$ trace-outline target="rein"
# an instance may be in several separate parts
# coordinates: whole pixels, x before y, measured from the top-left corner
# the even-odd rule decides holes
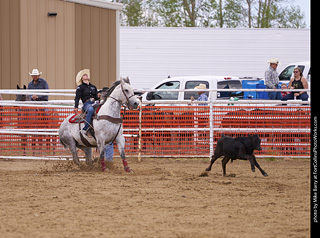
[[[129,98],[124,91],[123,86],[124,85],[120,84],[121,86],[121,90],[126,99],[126,102],[124,103],[118,99],[115,98],[111,96],[108,96],[106,100],[110,97],[112,99],[116,101],[121,105],[119,106],[125,105],[124,110],[123,116],[120,118],[116,118],[106,115],[97,115],[96,118],[98,120],[107,120],[112,123],[119,124],[120,124],[117,132],[113,139],[111,140],[113,144],[118,135],[122,126],[123,120],[124,117],[126,112],[126,108],[129,102],[129,99],[135,95],[133,93]],[[110,143],[109,141],[108,143]]]
[[[129,103],[129,99],[135,95],[133,94],[128,98],[125,92],[124,93],[123,85],[121,82],[120,86],[121,84],[121,88],[122,92],[124,95],[127,101],[127,103]]]

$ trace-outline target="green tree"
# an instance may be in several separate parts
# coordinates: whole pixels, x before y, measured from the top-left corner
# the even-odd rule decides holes
[[[304,20],[303,21],[304,15],[301,10],[300,6],[289,6],[291,7],[284,8],[279,10],[279,15],[277,19],[277,21],[278,27],[285,28],[305,28],[306,26],[306,24]]]
[[[245,26],[245,22],[244,15],[245,13],[244,8],[242,3],[241,5],[241,1],[237,0],[225,0],[224,11],[223,18],[224,18],[223,22],[225,27],[230,28],[242,27]]]
[[[148,0],[149,5],[153,10],[156,14],[156,17],[158,17],[160,22],[163,26],[170,27],[179,27],[183,26],[183,21],[184,15],[182,7],[181,2],[180,0]]]
[[[204,27],[216,27],[218,22],[217,19],[219,18],[218,13],[218,8],[219,6],[216,0],[206,0],[205,2],[204,0],[198,10],[197,16],[198,18],[198,22],[197,26]]]
[[[268,28],[272,27],[293,28],[301,28],[305,27],[304,16],[299,6],[293,4],[294,0],[119,0],[117,1],[123,3],[124,7],[121,16],[121,24],[127,26],[154,26],[177,27],[217,27],[224,28],[247,27]]]
[[[122,21],[122,25],[131,26],[139,26],[143,25],[144,20],[143,15],[143,11],[142,4],[143,0],[124,0],[120,2],[123,3],[124,7],[122,11],[121,19]]]

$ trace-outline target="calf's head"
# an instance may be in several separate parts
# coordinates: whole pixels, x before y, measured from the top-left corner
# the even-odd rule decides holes
[[[261,145],[261,140],[257,134],[253,135],[252,137],[252,135],[248,135],[248,136],[250,139],[252,143],[254,150],[260,150],[258,151],[262,150]]]

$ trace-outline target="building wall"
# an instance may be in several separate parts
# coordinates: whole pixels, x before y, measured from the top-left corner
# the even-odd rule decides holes
[[[75,49],[76,47],[75,56],[75,64],[76,72],[85,68],[89,68],[91,73],[91,82],[99,88],[112,85],[110,84],[116,80],[116,73],[117,56],[116,51],[116,11],[84,5],[76,4],[75,9]]]
[[[0,0],[0,89],[15,89],[17,84],[22,85],[26,85],[32,80],[29,74],[33,68],[38,68],[42,73],[41,77],[46,79],[51,89],[76,89],[75,77],[78,71],[84,68],[90,68],[91,72],[92,83],[99,88],[106,86],[110,86],[112,82],[116,80],[117,72],[117,14],[115,10],[85,5],[70,1],[58,0]],[[58,16],[48,16],[48,12],[56,12]],[[85,4],[92,4],[89,0]]]
[[[46,79],[51,89],[70,88],[75,88],[75,63],[74,56],[75,52],[74,41],[75,21],[74,4],[65,2],[58,0],[21,0],[20,14],[21,18],[20,22],[21,26],[21,80],[22,84],[27,84],[32,80],[28,73],[34,68],[38,68],[42,73],[41,77]],[[56,12],[58,16],[48,16],[48,12]]]
[[[20,23],[19,10],[20,0],[0,0],[0,80],[0,88],[5,89],[12,88],[16,88],[16,86],[20,81],[20,36]]]
[[[120,27],[120,75],[124,76],[128,75],[134,88],[141,89],[151,87],[168,76],[224,75],[239,76],[260,76],[264,77],[264,73],[268,66],[267,62],[271,57],[276,57],[280,60],[281,64],[278,68],[279,73],[288,64],[293,62],[310,60],[310,29],[256,29],[224,28],[220,29],[212,28],[180,28],[154,27],[150,28],[124,27]]]

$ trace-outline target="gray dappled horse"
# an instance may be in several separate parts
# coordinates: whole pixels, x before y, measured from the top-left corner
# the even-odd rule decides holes
[[[100,155],[101,168],[104,172],[106,169],[104,158],[104,146],[108,143],[115,141],[118,147],[121,158],[126,172],[132,172],[128,165],[125,155],[124,147],[125,145],[125,141],[123,134],[122,119],[120,118],[121,106],[126,103],[129,109],[137,109],[139,102],[133,91],[128,78],[124,79],[121,78],[120,81],[115,81],[105,95],[103,95],[104,102],[96,116],[92,121],[95,137],[96,138],[89,138],[80,132],[80,131],[83,126],[82,122],[80,126],[78,123],[70,123],[69,119],[75,115],[71,115],[64,120],[59,129],[59,136],[61,144],[66,148],[69,148],[73,156],[74,162],[80,166],[81,166],[77,153],[77,147],[85,152],[86,162],[87,165],[92,165],[92,147],[98,147]],[[89,146],[80,137],[84,137],[91,146]]]

